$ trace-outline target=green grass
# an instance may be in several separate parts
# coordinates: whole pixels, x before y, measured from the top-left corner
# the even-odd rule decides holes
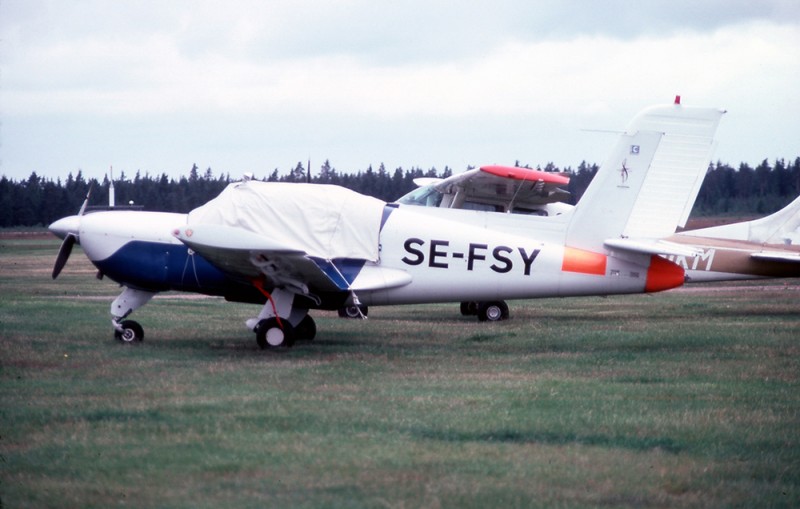
[[[796,283],[718,285],[649,296],[554,299],[510,303],[512,320],[488,325],[459,315],[457,305],[371,308],[369,321],[340,320],[331,312],[317,312],[318,339],[284,351],[261,351],[242,323],[259,308],[209,299],[157,298],[134,315],[145,327],[145,342],[135,346],[112,341],[108,306],[120,290],[110,280],[99,281],[78,247],[57,282],[49,278],[58,240],[0,240],[0,500],[2,507],[579,507],[796,507],[800,505],[800,288]]]

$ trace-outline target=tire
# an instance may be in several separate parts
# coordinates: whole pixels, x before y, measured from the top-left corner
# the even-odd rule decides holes
[[[339,317],[352,319],[361,318],[363,314],[365,318],[368,314],[368,306],[363,305],[357,306],[352,305],[350,306],[346,306],[338,309],[338,313]]]
[[[285,319],[281,319],[279,323],[277,318],[273,317],[259,321],[255,329],[257,343],[261,349],[286,347],[290,347],[294,344],[295,338],[294,327]]]
[[[490,302],[480,302],[478,309],[478,317],[479,321],[488,321],[493,322],[507,319],[509,315],[508,305],[503,301],[492,301]]]
[[[314,339],[317,331],[315,322],[310,315],[306,315],[295,328],[295,337],[299,340],[306,340],[310,341]]]
[[[123,320],[120,324],[123,330],[121,332],[116,330],[114,332],[114,338],[125,343],[140,342],[144,340],[144,334],[143,327],[138,322],[131,320]]]
[[[477,315],[478,311],[478,303],[473,301],[465,301],[460,303],[460,309],[461,315],[466,316],[472,316]]]

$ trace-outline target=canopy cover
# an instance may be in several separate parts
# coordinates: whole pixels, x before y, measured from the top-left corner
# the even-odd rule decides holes
[[[267,183],[256,180],[229,184],[218,197],[191,211],[188,216],[187,224],[211,224],[242,228],[267,237],[287,247],[305,251],[308,255],[325,259],[352,258],[379,261],[379,238],[384,202],[338,186],[315,184],[283,183]]]

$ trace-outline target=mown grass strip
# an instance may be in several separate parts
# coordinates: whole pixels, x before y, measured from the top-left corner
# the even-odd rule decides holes
[[[279,352],[261,351],[242,323],[259,308],[208,299],[158,298],[136,313],[148,332],[142,345],[123,345],[112,341],[107,308],[119,290],[112,282],[94,280],[92,267],[76,251],[58,281],[48,279],[56,247],[25,244],[0,249],[0,498],[4,506],[292,507],[598,507],[792,507],[800,504],[800,364],[798,286],[794,283],[724,285],[645,297],[554,299],[511,303],[512,320],[484,325],[459,315],[456,305],[373,308],[368,322],[343,320],[328,312],[316,313],[319,339]]]

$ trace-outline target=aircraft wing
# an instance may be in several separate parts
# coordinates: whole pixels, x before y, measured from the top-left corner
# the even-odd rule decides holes
[[[457,200],[502,205],[507,209],[516,208],[532,208],[543,204],[566,201],[570,194],[564,188],[569,184],[569,178],[557,173],[540,171],[526,168],[499,166],[484,166],[477,169],[469,170],[434,183],[434,188],[441,192],[456,194]]]
[[[209,224],[195,224],[177,229],[174,233],[179,240],[225,273],[243,280],[250,281],[264,277],[268,286],[285,288],[294,293],[309,295],[325,292],[333,292],[382,289],[405,285],[411,281],[411,276],[405,271],[378,267],[366,260],[350,259],[328,260],[308,255],[302,248],[279,242],[254,232],[237,227]]]

